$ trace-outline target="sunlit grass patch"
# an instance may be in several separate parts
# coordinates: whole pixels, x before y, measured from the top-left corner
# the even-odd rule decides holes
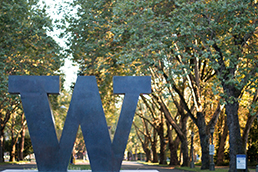
[[[1,162],[0,165],[13,164],[23,164],[30,163],[30,161],[14,161],[12,162]]]
[[[68,170],[90,170],[91,169],[90,165],[81,165],[71,164],[68,166]]]
[[[136,161],[139,163],[147,165],[159,165],[159,163],[155,163],[142,161]]]

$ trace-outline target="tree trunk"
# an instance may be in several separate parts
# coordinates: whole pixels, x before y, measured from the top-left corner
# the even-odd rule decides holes
[[[22,127],[21,136],[20,143],[19,156],[19,160],[23,160],[24,158],[23,153],[24,149],[25,135],[26,128],[22,126],[24,125],[23,124],[25,119],[24,117],[24,113],[23,112],[21,119],[22,119],[21,122]]]
[[[0,133],[0,162],[4,162],[4,157],[3,159],[4,155],[4,131],[3,131],[1,126]]]
[[[137,147],[136,145],[135,149],[134,160],[137,161],[138,160]]]
[[[0,162],[4,162],[4,150],[5,152],[4,147],[5,145],[4,144],[5,142],[4,131],[6,124],[9,120],[11,116],[11,115],[16,109],[17,108],[12,108],[12,110],[8,110],[7,108],[7,110],[5,114],[5,115],[2,113],[0,113],[0,128],[1,126],[0,131]],[[16,101],[9,101],[11,100],[8,101],[9,107],[13,107],[14,104],[15,106]]]
[[[254,120],[255,120],[255,119],[258,114],[258,111],[256,114],[252,116],[253,115],[248,114],[248,118],[243,132],[242,139],[243,143],[243,147],[246,154],[246,149],[245,149],[247,144],[248,138],[249,133]]]
[[[188,166],[189,164],[188,148],[188,141],[187,140],[183,140],[182,142],[181,140],[181,151],[183,155],[183,164],[180,166]]]
[[[152,152],[152,157],[153,155],[152,159],[152,163],[157,163],[158,161],[158,155],[156,149],[156,144],[154,141],[152,144],[152,150],[151,148]]]
[[[160,154],[159,158],[160,158],[159,164],[167,164],[166,157],[166,152],[165,154],[166,149],[166,145],[164,139],[164,137],[161,137],[159,138],[164,140],[162,142],[160,139]]]
[[[245,150],[245,154],[246,152],[246,147],[248,139],[248,134],[249,136],[250,129],[253,123],[253,122],[258,114],[258,113],[257,111],[255,115],[251,115],[250,113],[254,113],[255,110],[253,109],[252,111],[248,113],[248,117],[243,133],[242,137],[243,145],[243,146]],[[258,98],[258,90],[257,88],[254,96],[252,102],[253,103],[257,102]]]
[[[178,113],[179,113],[181,117],[180,119],[180,123],[181,127],[178,126],[176,122],[172,117],[172,116],[169,111],[167,107],[161,98],[160,99],[159,103],[162,108],[162,110],[164,113],[165,117],[169,123],[175,130],[180,139],[181,143],[181,150],[183,154],[183,162],[182,166],[188,166],[189,164],[188,149],[187,134],[187,123],[188,115],[184,113],[184,109],[182,101],[179,102],[181,102],[180,105],[177,105]],[[173,102],[176,104],[177,104],[175,101]],[[156,98],[157,100],[159,99],[157,98]]]
[[[206,130],[206,127],[205,120],[204,116],[202,112],[197,112],[197,125],[199,130],[199,134],[201,146],[202,152],[202,164],[201,169],[209,169],[209,161],[210,163],[209,158],[210,158],[209,155],[209,135]]]
[[[141,140],[142,147],[146,155],[146,162],[152,161],[151,160],[151,154],[148,144],[149,146],[149,140],[146,135],[145,137],[144,135],[144,141],[142,142]]]
[[[145,134],[143,131],[139,130],[139,129],[135,124],[134,122],[133,125],[134,125],[136,132],[136,134],[141,143],[143,149],[146,155],[146,162],[152,161],[151,160],[151,152],[149,148],[149,144],[151,140],[151,137],[148,130],[148,126],[144,119],[142,118],[143,125],[145,129]],[[144,140],[140,137],[139,132],[143,134],[144,136]]]
[[[11,128],[11,145],[10,160],[12,162],[16,161],[15,160],[16,145],[15,139],[14,136],[14,116],[11,121],[12,121]]]
[[[177,152],[180,141],[179,137],[177,136],[175,140],[171,142],[171,141],[169,142],[170,156],[170,164],[168,165],[180,165],[180,161],[179,163]]]
[[[11,145],[10,160],[12,162],[16,161],[15,160],[16,145],[14,135],[13,131],[14,132],[13,124],[12,123],[11,134],[11,138],[12,136],[11,141]]]
[[[236,155],[239,154],[244,154],[245,152],[243,147],[243,143],[241,138],[239,122],[238,116],[238,112],[239,104],[237,101],[237,100],[232,103],[227,102],[226,107],[227,120],[227,124],[229,129],[229,141],[230,145],[229,149],[230,151],[229,158],[230,156],[229,168],[229,172],[235,172],[236,170]]]
[[[188,143],[186,135],[187,137],[187,123],[188,115],[182,112],[181,115],[181,121],[180,119],[181,125],[181,130],[183,134],[186,137],[184,137],[180,139],[181,143],[181,151],[183,155],[183,162],[181,166],[187,166],[185,167],[189,166],[189,162],[188,149]],[[182,110],[183,112],[183,109]]]
[[[180,165],[180,163],[178,159],[177,151],[179,146],[180,140],[178,135],[175,139],[174,141],[172,135],[172,130],[170,126],[171,126],[167,120],[166,122],[168,130],[168,139],[169,143],[170,157],[170,164],[169,164],[170,166],[175,165]]]
[[[151,161],[151,152],[149,148],[148,147],[145,151],[146,156],[146,160],[144,161],[149,162]]]
[[[208,128],[206,124],[205,119],[203,112],[201,112],[197,111],[197,118],[193,115],[187,104],[183,95],[179,89],[174,85],[173,84],[173,89],[177,92],[182,102],[184,108],[187,112],[187,114],[197,126],[198,127],[200,140],[202,153],[202,164],[201,169],[209,169],[209,132],[207,131],[207,127]],[[210,125],[215,126],[219,113],[220,115],[221,109],[218,102],[218,107],[213,115],[213,116],[210,122]],[[189,158],[188,161],[189,163]],[[184,144],[183,145],[184,147]]]
[[[159,164],[167,164],[166,160],[166,156],[165,152],[166,150],[166,146],[164,134],[164,123],[163,114],[161,114],[161,121],[158,127],[158,133],[160,140],[160,157],[159,155],[160,160]]]
[[[10,156],[10,160],[11,162],[15,162],[16,146],[16,144],[12,142],[12,147]]]
[[[153,155],[152,160],[152,162],[155,163],[159,162],[158,161],[158,156],[156,148],[157,150],[157,142],[156,135],[156,131],[157,130],[153,129],[154,131],[153,138],[154,138],[152,142],[151,143],[152,157]]]
[[[223,165],[224,159],[225,143],[226,140],[228,135],[228,128],[226,120],[226,117],[224,120],[224,125],[223,132],[220,138],[219,142],[219,146],[217,156],[218,156],[217,158],[216,165]]]

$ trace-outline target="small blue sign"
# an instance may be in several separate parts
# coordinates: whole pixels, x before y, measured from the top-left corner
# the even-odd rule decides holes
[[[209,145],[209,155],[214,155],[214,154],[215,148],[214,150],[214,145]]]
[[[246,169],[246,155],[244,154],[240,154],[236,156],[236,168],[239,169]]]

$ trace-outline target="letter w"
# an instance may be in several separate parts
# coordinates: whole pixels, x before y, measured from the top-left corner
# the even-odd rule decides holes
[[[59,94],[59,76],[9,76],[9,92],[15,94],[21,94],[21,98],[35,155],[39,171],[67,171],[70,157],[76,137],[79,125],[81,125],[82,131],[89,157],[92,171],[119,171],[120,169],[124,154],[134,115],[137,105],[139,95],[143,93],[151,93],[151,79],[149,76],[137,77],[130,76],[122,77],[117,76],[113,78],[114,94],[125,94],[123,103],[113,142],[111,142],[101,101],[95,77],[93,76],[79,76],[76,83],[60,141],[57,139],[53,117],[48,99],[48,94]]]

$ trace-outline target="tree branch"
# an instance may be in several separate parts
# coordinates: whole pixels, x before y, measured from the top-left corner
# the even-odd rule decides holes
[[[220,106],[220,102],[219,101],[216,109],[215,112],[214,112],[212,117],[210,121],[209,120],[208,128],[214,127],[216,124],[219,116],[221,112],[225,106],[225,104],[221,105]]]

